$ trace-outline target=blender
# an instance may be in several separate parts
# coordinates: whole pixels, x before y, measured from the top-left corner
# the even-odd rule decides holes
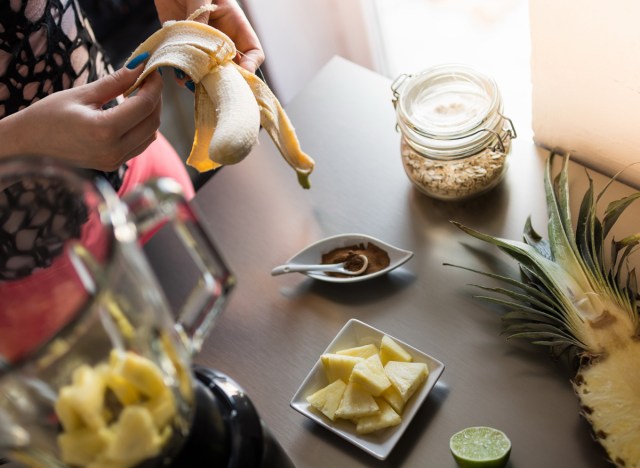
[[[248,396],[233,379],[215,370],[192,365],[191,361],[221,311],[236,280],[175,182],[170,179],[153,180],[120,199],[106,181],[89,179],[78,170],[45,158],[6,159],[0,163],[0,459],[25,466],[151,467],[168,466],[290,467],[292,463],[266,427]],[[172,310],[141,248],[157,231],[171,229],[199,273],[179,310]]]

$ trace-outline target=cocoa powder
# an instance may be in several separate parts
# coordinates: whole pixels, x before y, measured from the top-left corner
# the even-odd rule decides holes
[[[359,269],[362,265],[358,255],[363,255],[367,257],[368,261],[368,265],[364,272],[359,275],[364,275],[377,272],[387,267],[390,263],[390,259],[388,253],[383,249],[372,243],[363,244],[362,243],[334,249],[322,255],[321,263],[324,264],[346,263],[345,267],[350,270],[355,271]],[[326,273],[329,275],[339,277],[349,277],[349,275],[338,273]]]

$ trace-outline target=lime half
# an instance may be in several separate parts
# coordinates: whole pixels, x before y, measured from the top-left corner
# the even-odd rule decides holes
[[[505,466],[508,460],[511,449],[511,443],[508,437],[500,430],[488,427],[470,427],[462,430],[453,435],[450,439],[450,449],[454,458],[460,467],[465,468],[500,468]]]

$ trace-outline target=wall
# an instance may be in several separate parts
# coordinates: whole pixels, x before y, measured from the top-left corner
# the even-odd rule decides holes
[[[626,166],[640,160],[640,62],[640,38],[637,22],[640,17],[640,3],[636,0],[619,0],[612,3],[599,0],[530,0],[530,9],[532,53],[532,117],[536,142],[546,147],[559,147],[575,154],[575,159],[602,172],[610,175]],[[640,165],[636,165],[626,170],[621,180],[640,188]]]
[[[333,55],[339,55],[363,66],[375,69],[374,51],[370,44],[370,26],[366,20],[370,4],[369,0],[254,0],[243,0],[242,4],[260,38],[267,58],[264,66],[269,84],[285,105],[317,72]]]

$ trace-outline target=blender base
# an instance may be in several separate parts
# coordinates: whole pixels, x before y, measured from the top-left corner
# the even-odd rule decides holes
[[[237,383],[224,374],[214,370],[194,365],[196,410],[191,430],[181,450],[171,463],[171,467],[219,466],[245,468],[294,468],[294,465],[277,441],[273,437],[262,421],[256,409],[246,394]]]

